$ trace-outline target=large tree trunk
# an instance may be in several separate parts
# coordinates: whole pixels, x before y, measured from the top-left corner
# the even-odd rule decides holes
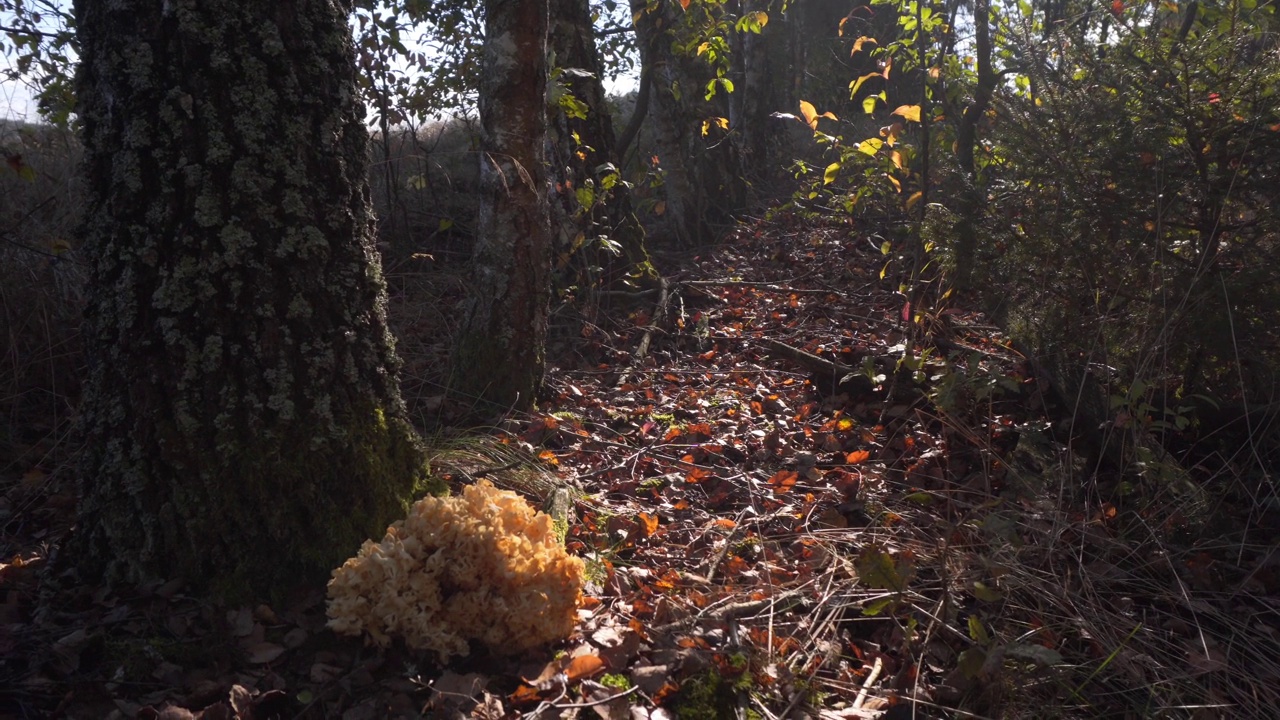
[[[529,409],[542,380],[550,296],[551,233],[548,213],[545,159],[548,7],[547,0],[485,0],[486,30],[479,93],[482,145],[480,174],[481,196],[474,260],[474,276],[453,358],[452,391],[486,409]]]
[[[229,600],[283,591],[298,581],[317,581],[404,510],[413,487],[425,479],[423,449],[406,418],[396,379],[397,361],[385,317],[385,293],[366,184],[368,142],[345,10],[325,0],[266,3],[255,0],[79,0],[74,4],[82,56],[77,78],[88,193],[83,238],[93,263],[85,330],[91,367],[81,418],[85,436],[80,521],[67,552],[85,571],[128,583],[175,577]]]
[[[553,178],[558,191],[550,207],[562,234],[557,249],[564,261],[575,260],[575,266],[588,270],[599,267],[605,277],[576,277],[577,283],[608,284],[626,275],[650,281],[656,278],[645,247],[645,233],[633,211],[629,187],[622,181],[614,129],[602,81],[604,70],[597,47],[589,0],[552,0],[549,45],[557,65],[562,69],[561,80],[573,97],[586,107],[586,118],[574,117],[563,111],[555,112],[550,121]],[[618,256],[600,246],[603,237],[618,244]]]

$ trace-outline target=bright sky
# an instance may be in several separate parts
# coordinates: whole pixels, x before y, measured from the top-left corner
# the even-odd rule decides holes
[[[36,103],[29,88],[20,81],[10,80],[0,77],[0,118],[4,118],[36,123],[40,121]],[[635,89],[638,84],[638,70],[613,79],[605,78],[605,91],[610,94],[623,94]],[[0,37],[0,48],[10,52],[8,56],[0,56],[0,70],[11,68],[14,61],[11,51],[11,44],[6,37]],[[10,26],[12,19],[10,13],[0,13],[0,26]],[[46,0],[57,5],[62,5],[65,0]]]
[[[26,87],[16,81],[4,80],[0,82],[0,116],[5,118],[30,122],[35,122],[39,119],[36,110],[36,105],[30,93]]]
[[[33,122],[39,121],[36,105],[31,92],[23,82],[0,77],[0,117]],[[43,31],[57,31],[56,23],[49,18],[57,13],[48,11],[49,6],[62,7],[68,5],[68,0],[40,0],[26,5],[41,13],[45,18],[40,27]],[[4,51],[0,58],[0,71],[12,69],[17,59],[13,42],[7,34],[0,35],[0,50]],[[12,12],[2,12],[0,16],[0,26],[11,27],[16,25]]]

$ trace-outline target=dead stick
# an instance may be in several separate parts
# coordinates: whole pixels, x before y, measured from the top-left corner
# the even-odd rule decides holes
[[[860,709],[863,705],[866,699],[870,686],[873,685],[883,668],[883,662],[881,657],[877,656],[870,672],[864,682],[852,706],[852,709]]]
[[[670,285],[666,278],[659,278],[659,295],[653,315],[637,348],[633,354],[631,363],[627,371],[622,374],[618,381],[617,386],[625,384],[630,378],[630,374],[638,369],[648,352],[651,342],[652,334],[665,317],[669,300],[669,293]]]

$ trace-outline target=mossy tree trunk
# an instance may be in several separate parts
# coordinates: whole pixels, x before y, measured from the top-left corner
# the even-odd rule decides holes
[[[602,79],[604,73],[588,0],[551,0],[549,47],[561,72],[560,82],[586,112],[583,118],[559,108],[548,122],[552,138],[552,177],[558,190],[550,206],[561,234],[556,249],[565,262],[573,257],[578,267],[599,268],[604,278],[580,278],[576,280],[605,284],[628,276],[647,285],[657,281],[645,247],[645,231],[634,214],[629,187],[623,182],[613,120],[607,104]],[[617,243],[617,255],[601,246],[602,237]]]
[[[482,411],[529,408],[542,381],[550,299],[551,231],[548,211],[546,158],[547,118],[546,108],[548,9],[547,0],[485,0],[485,36],[478,98],[483,146],[480,155],[480,204],[472,281],[453,355],[452,392]]]
[[[76,1],[75,10],[81,53],[77,82],[89,195],[83,233],[93,264],[85,331],[91,367],[83,408],[82,506],[67,555],[91,574],[129,583],[176,577],[229,600],[278,593],[298,582],[323,581],[330,570],[404,511],[415,484],[425,480],[423,448],[407,420],[397,385],[397,361],[385,314],[386,300],[366,183],[368,138],[357,92],[353,50],[344,8],[326,0],[268,3],[252,0]]]

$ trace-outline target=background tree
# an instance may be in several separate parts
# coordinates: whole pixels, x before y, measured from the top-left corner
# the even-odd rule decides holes
[[[547,0],[487,0],[485,7],[486,36],[481,65],[479,104],[482,133],[480,160],[481,201],[474,252],[474,275],[454,348],[451,390],[462,397],[503,408],[529,409],[542,380],[550,296],[551,232],[547,201],[546,153],[547,117],[546,113],[548,10]]]
[[[559,101],[549,122],[552,139],[551,172],[557,191],[551,208],[562,235],[556,248],[563,264],[576,256],[587,276],[577,280],[581,283],[609,282],[625,276],[650,277],[654,274],[645,246],[645,232],[633,210],[629,185],[623,179],[613,121],[602,80],[606,71],[599,52],[588,0],[551,0],[549,47],[555,62],[556,82],[551,95]]]
[[[689,7],[697,11],[707,10],[702,4],[680,6],[667,0],[631,0],[635,32],[644,70],[651,84],[648,97],[649,117],[653,128],[652,139],[663,184],[663,214],[669,234],[678,244],[698,245],[710,237],[708,221],[714,219],[712,196],[717,198],[714,209],[738,209],[741,205],[740,187],[729,179],[719,183],[714,172],[723,155],[734,150],[731,143],[717,144],[718,153],[708,154],[706,138],[699,134],[700,123],[728,113],[710,110],[703,94],[712,75],[695,53],[700,43],[699,34],[710,29],[712,22],[708,17],[689,18]],[[723,137],[723,127],[715,125],[715,140]],[[719,167],[732,167],[733,161],[724,161]]]
[[[82,409],[85,438],[80,521],[68,553],[84,568],[124,582],[174,576],[229,597],[266,592],[300,579],[317,580],[404,509],[411,490],[424,479],[423,453],[401,405],[366,183],[368,143],[346,14],[338,4],[315,0],[276,5],[246,0],[173,0],[167,3],[78,1],[74,8],[82,58],[76,81],[88,190],[83,239],[93,267],[85,331],[91,369]]]

